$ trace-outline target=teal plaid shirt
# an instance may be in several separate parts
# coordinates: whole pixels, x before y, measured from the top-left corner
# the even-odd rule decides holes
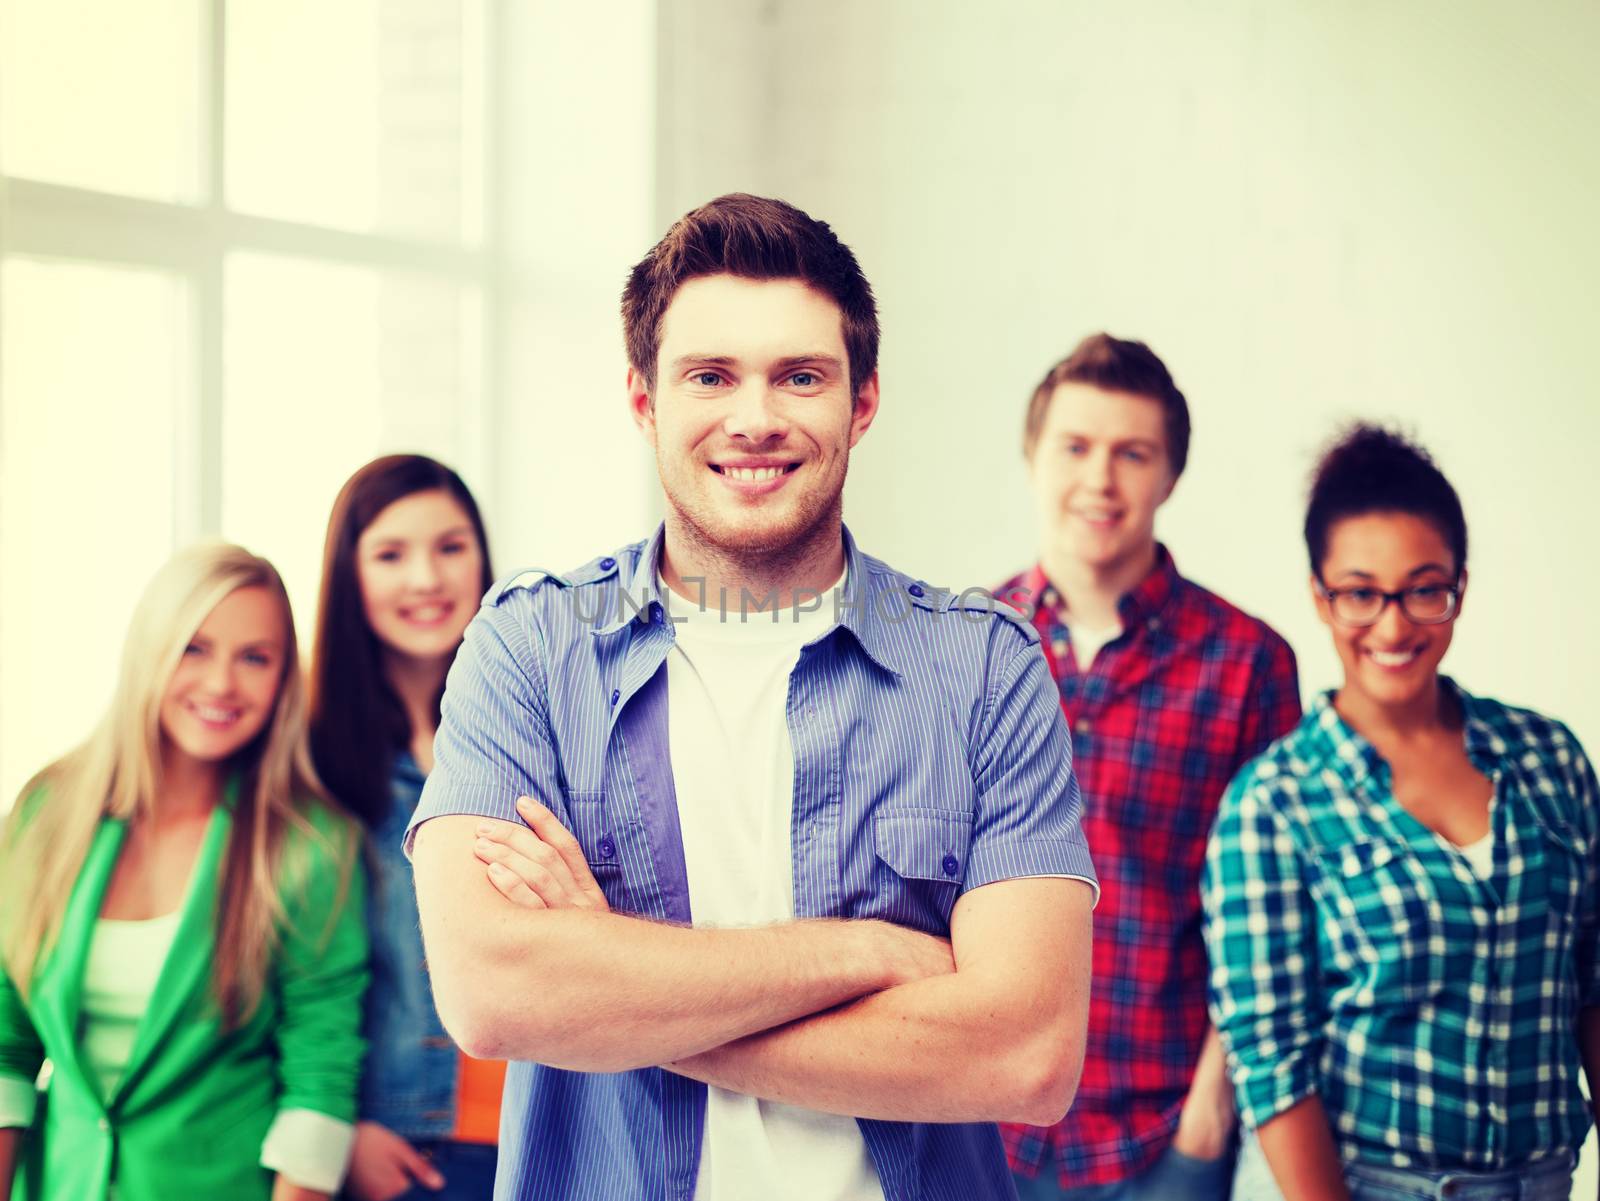
[[[1466,750],[1493,785],[1494,870],[1480,881],[1461,852],[1404,811],[1392,795],[1388,765],[1333,709],[1330,694],[1319,697],[1297,727],[1239,773],[1225,796],[1208,850],[1203,883],[1213,1020],[1225,1041],[1243,1118],[1254,1129],[1313,1093],[1320,1096],[1344,1159],[1402,1167],[1501,1170],[1581,1147],[1589,1125],[1575,1025],[1578,1009],[1600,1004],[1597,952],[1600,853],[1600,788],[1578,742],[1564,725],[1534,713],[1468,695],[1446,680],[1464,706]]]

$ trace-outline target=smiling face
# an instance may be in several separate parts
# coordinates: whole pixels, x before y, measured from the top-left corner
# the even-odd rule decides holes
[[[798,280],[756,280],[724,274],[693,278],[677,290],[663,320],[653,397],[637,371],[629,373],[630,399],[635,419],[654,449],[667,502],[669,534],[733,559],[801,553],[820,538],[837,538],[849,452],[869,427],[878,406],[875,375],[853,398],[838,305]]]
[[[1397,710],[1428,701],[1433,695],[1439,665],[1452,640],[1455,614],[1442,624],[1420,624],[1408,619],[1398,602],[1388,603],[1373,626],[1355,629],[1337,622],[1316,578],[1311,581],[1319,615],[1329,629],[1346,675],[1342,697],[1383,710]],[[1465,582],[1444,535],[1426,518],[1403,512],[1378,512],[1343,518],[1330,527],[1326,554],[1319,570],[1327,589],[1370,589],[1388,593],[1428,586],[1445,587]]]
[[[181,754],[201,764],[219,764],[249,744],[270,720],[284,671],[287,641],[286,617],[281,602],[264,587],[248,586],[235,589],[212,609],[189,641],[162,697],[158,717],[167,752]]]
[[[1101,573],[1153,554],[1155,513],[1171,494],[1175,481],[1167,452],[1164,412],[1158,400],[1070,381],[1055,388],[1028,464],[1043,545],[1048,548],[1047,556],[1083,564]]]
[[[358,537],[355,559],[367,623],[388,652],[423,661],[453,655],[475,611],[482,588],[483,552],[474,525],[462,506],[447,491],[436,489],[407,495],[383,508]]]

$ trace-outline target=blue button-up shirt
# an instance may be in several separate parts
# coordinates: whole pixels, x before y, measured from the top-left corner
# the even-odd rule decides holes
[[[948,938],[950,912],[963,892],[1001,879],[1038,875],[1095,876],[1080,829],[1081,805],[1066,727],[1035,632],[1004,607],[932,590],[859,552],[846,532],[847,589],[819,603],[836,607],[837,624],[804,647],[791,677],[786,716],[796,762],[791,835],[796,916],[886,920]],[[659,588],[660,530],[652,539],[606,556],[565,578],[529,571],[493,588],[470,626],[449,677],[432,772],[410,828],[447,813],[515,820],[516,797],[535,795],[572,830],[613,910],[683,924],[692,918],[668,743],[666,659],[675,638],[670,607],[688,605]],[[595,1075],[515,1062],[508,1071],[496,1196],[504,1201],[690,1201],[694,1193],[705,1113],[706,1086],[656,1067]],[[888,1201],[981,1201],[1014,1197],[997,1129],[993,1124],[930,1124],[861,1120],[860,1125]]]

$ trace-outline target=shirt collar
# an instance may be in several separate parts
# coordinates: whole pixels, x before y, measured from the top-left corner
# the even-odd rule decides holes
[[[1316,730],[1324,751],[1354,779],[1387,773],[1387,765],[1371,743],[1346,722],[1334,707],[1333,700],[1337,690],[1330,689],[1314,697],[1306,718]],[[1465,747],[1469,757],[1481,768],[1488,770],[1501,761],[1509,752],[1509,746],[1492,725],[1484,705],[1449,677],[1440,675],[1439,682],[1442,688],[1457,697],[1463,713]]]
[[[1156,559],[1152,568],[1140,582],[1118,601],[1118,610],[1126,629],[1160,615],[1174,596],[1179,578],[1172,556],[1164,544],[1156,544]]]
[[[1123,628],[1128,629],[1159,616],[1172,600],[1180,578],[1171,554],[1163,544],[1157,543],[1155,564],[1143,579],[1118,600],[1118,612]],[[1019,599],[1024,605],[1036,599],[1038,609],[1054,622],[1067,625],[1068,610],[1064,599],[1045,574],[1042,564],[1037,564],[1021,578]]]
[[[1329,689],[1319,694],[1313,699],[1305,719],[1315,731],[1323,756],[1335,763],[1342,774],[1352,781],[1378,776],[1386,769],[1386,765],[1372,744],[1344,720],[1333,704],[1337,689]]]
[[[661,593],[659,561],[664,539],[665,526],[663,522],[642,546],[630,565],[624,560],[617,570],[620,587],[617,603],[612,610],[606,623],[598,625],[590,632],[597,636],[611,635],[636,621],[649,625],[657,621],[667,607]]]
[[[825,640],[836,629],[845,629],[873,663],[895,675],[901,674],[894,664],[896,653],[884,616],[873,601],[874,589],[882,586],[875,577],[888,573],[874,570],[875,562],[861,551],[847,528],[841,527],[846,563],[844,603],[838,604],[839,622],[813,642]],[[613,634],[635,621],[650,625],[662,619],[662,614],[670,611],[661,593],[660,558],[664,542],[664,522],[643,545],[629,569],[619,568],[619,579],[627,601],[620,599],[608,622],[591,631],[598,636]],[[835,604],[833,596],[824,596],[823,605]],[[891,611],[898,617],[904,610],[904,605]]]
[[[1466,750],[1470,759],[1483,770],[1489,771],[1510,755],[1512,749],[1492,720],[1494,710],[1459,686],[1452,678],[1440,676],[1441,685],[1453,692],[1461,705],[1463,714]]]
[[[875,571],[876,562],[861,552],[847,528],[841,527],[847,567],[844,602],[837,606],[839,621],[835,629],[844,629],[875,664],[897,677],[901,673],[896,667],[897,651],[887,627],[889,618],[879,610],[874,591],[880,587],[879,575],[887,576],[893,587],[900,584],[894,573]],[[909,615],[905,609],[910,603],[909,596],[895,600],[900,607],[886,607],[897,620]],[[825,598],[824,603],[831,603],[832,598]]]

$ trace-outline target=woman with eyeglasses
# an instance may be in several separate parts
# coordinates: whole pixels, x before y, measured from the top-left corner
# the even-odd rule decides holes
[[[1423,450],[1385,429],[1358,425],[1327,453],[1317,468],[1305,523],[1313,599],[1343,664],[1342,686],[1316,699],[1299,726],[1242,771],[1225,796],[1210,844],[1203,883],[1213,1019],[1226,1044],[1247,1139],[1234,1185],[1234,1201],[1385,1201],[1439,1197],[1568,1201],[1575,1158],[1593,1117],[1578,1080],[1600,1086],[1600,976],[1597,972],[1600,788],[1576,738],[1558,721],[1469,692],[1439,672],[1465,596],[1467,532],[1457,493]]]

